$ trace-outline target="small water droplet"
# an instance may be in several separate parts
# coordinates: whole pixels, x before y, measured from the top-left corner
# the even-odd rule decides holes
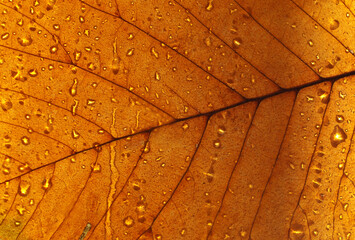
[[[159,54],[155,48],[153,46],[151,49],[151,53],[154,57],[158,59],[159,58]]]
[[[77,51],[77,50],[73,52],[74,59],[75,61],[79,61],[81,57],[81,51]]]
[[[245,238],[247,236],[247,232],[246,231],[242,229],[240,232],[240,236],[243,238]]]
[[[58,50],[58,46],[53,46],[51,47],[50,48],[50,53],[53,54],[57,52]]]
[[[85,18],[83,16],[79,16],[79,21],[80,23],[84,23],[85,22]]]
[[[18,167],[18,170],[21,172],[25,172],[23,171],[29,170],[29,166],[28,163],[25,163],[21,165]]]
[[[220,148],[221,147],[221,143],[219,139],[215,140],[214,140],[213,144],[215,148]]]
[[[1,39],[4,40],[8,39],[10,35],[9,33],[5,33],[1,35]]]
[[[77,107],[78,109],[79,101],[75,99],[74,99],[74,103],[71,107],[73,117],[74,116],[76,115]]]
[[[314,97],[313,97],[309,95],[306,96],[307,102],[313,102],[314,101]]]
[[[73,139],[77,139],[81,136],[80,135],[74,128],[72,131],[72,137]]]
[[[25,145],[29,145],[30,143],[30,139],[28,137],[24,136],[21,138],[21,141],[24,146]]]
[[[71,96],[75,96],[77,93],[77,85],[78,81],[76,77],[73,81],[73,83],[70,89],[69,88],[69,92]]]
[[[207,173],[206,174],[207,181],[210,183],[210,181],[211,183],[214,177],[214,172],[213,165],[211,165]]]
[[[344,120],[344,119],[343,115],[336,115],[336,120],[338,123],[342,123]]]
[[[16,209],[19,215],[22,216],[23,216],[26,210],[26,209],[23,205],[17,204],[16,207]]]
[[[130,216],[127,217],[123,219],[123,223],[125,226],[130,228],[131,227],[134,225],[134,219]]]
[[[213,0],[208,0],[208,5],[207,3],[206,9],[207,11],[211,11],[213,8],[213,4],[212,6]]]
[[[224,126],[220,126],[217,131],[218,134],[220,135],[224,135],[226,131],[226,128]]]
[[[98,163],[94,164],[91,165],[92,170],[94,173],[98,173],[101,172],[101,165]]]
[[[37,69],[30,69],[28,72],[29,76],[34,77],[35,77],[39,74],[38,73]]]
[[[340,24],[338,20],[333,19],[332,21],[331,19],[330,26],[330,30],[336,30],[339,26]]]
[[[210,45],[211,47],[212,42],[211,44],[211,39],[212,38],[209,37],[205,38],[204,43],[207,44],[205,45],[209,47]]]
[[[51,187],[52,183],[50,178],[45,178],[42,183],[42,189],[47,190]]]
[[[237,38],[233,40],[233,44],[235,48],[237,48],[241,46],[242,42],[241,38]]]
[[[96,101],[92,99],[87,99],[87,105],[94,105]]]
[[[134,53],[134,48],[132,48],[128,50],[126,54],[128,56],[132,56]]]

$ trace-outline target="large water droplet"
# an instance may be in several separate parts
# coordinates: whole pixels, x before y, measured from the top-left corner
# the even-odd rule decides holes
[[[30,191],[30,183],[24,180],[22,180],[19,185],[19,187],[18,192],[20,196],[27,196]]]
[[[333,147],[337,147],[340,143],[344,142],[347,138],[347,136],[343,129],[338,126],[340,125],[336,125],[334,128],[333,132],[331,134],[330,138],[331,144]]]
[[[299,240],[303,239],[305,235],[304,230],[304,226],[300,224],[294,224],[291,226],[290,233],[290,238],[293,240]]]
[[[33,41],[31,37],[29,36],[27,37],[22,38],[18,37],[17,40],[20,45],[26,47],[24,46],[28,46],[31,45]]]

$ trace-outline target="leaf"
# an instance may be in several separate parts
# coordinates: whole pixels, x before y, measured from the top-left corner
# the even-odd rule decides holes
[[[0,126],[0,239],[7,239],[291,239],[352,239],[355,231],[353,146],[355,86],[354,35],[355,31],[354,16],[355,6],[352,1],[299,0],[233,1],[110,1],[98,0],[76,1],[9,1],[1,0],[0,61]]]

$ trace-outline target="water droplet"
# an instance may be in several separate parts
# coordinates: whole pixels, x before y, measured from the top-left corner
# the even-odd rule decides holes
[[[19,215],[22,216],[23,216],[26,210],[26,209],[23,205],[17,204],[16,207],[16,209]]]
[[[159,58],[159,54],[153,46],[151,49],[151,53],[154,57],[158,59]]]
[[[115,38],[115,40],[113,44],[113,54],[112,67],[112,71],[114,75],[117,75],[119,71],[119,64],[121,60],[119,56],[118,57],[117,48],[117,38]]]
[[[207,4],[206,9],[207,11],[211,11],[213,8],[213,4],[212,6],[213,0],[208,0],[208,6]]]
[[[30,183],[24,180],[20,180],[22,181],[20,182],[18,192],[20,196],[27,196],[29,194],[31,186],[30,187]]]
[[[349,204],[347,203],[343,205],[343,210],[346,211],[347,211]]]
[[[184,123],[182,126],[183,130],[187,130],[189,127],[188,123]]]
[[[128,56],[132,56],[134,53],[134,48],[132,48],[128,50],[126,54]]]
[[[87,105],[94,105],[96,101],[92,99],[87,99]]]
[[[101,165],[98,163],[94,164],[91,165],[92,170],[94,173],[98,173],[101,172]]]
[[[291,239],[299,240],[303,239],[305,235],[304,230],[304,226],[300,224],[293,224],[291,227],[290,231],[290,235]]]
[[[81,57],[81,51],[76,51],[78,50],[74,51],[73,56],[74,56],[74,60],[77,61],[79,61]]]
[[[186,229],[184,228],[180,230],[180,235],[182,236],[186,235]]]
[[[8,39],[10,35],[9,33],[5,33],[1,35],[1,39],[4,40]]]
[[[247,232],[246,231],[242,229],[240,232],[240,236],[243,238],[247,236]]]
[[[343,115],[336,115],[336,120],[338,123],[342,123],[344,120],[344,119]]]
[[[50,53],[53,54],[57,52],[58,50],[58,46],[53,46],[51,47],[50,48]]]
[[[76,77],[73,81],[73,84],[69,90],[69,92],[71,96],[75,96],[77,93],[77,85],[78,81]]]
[[[94,144],[93,142],[93,147],[95,151],[100,152],[102,151],[102,147],[99,143],[95,142]]]
[[[218,134],[220,135],[224,135],[226,131],[226,128],[224,126],[220,126],[217,131]]]
[[[346,94],[341,92],[340,90],[339,92],[339,96],[341,99],[345,99],[346,95]]]
[[[314,97],[308,95],[306,96],[307,102],[313,102],[314,101]]]
[[[340,25],[338,20],[334,20],[336,19],[332,20],[331,19],[330,26],[330,30],[336,30],[339,26]]]
[[[25,47],[31,45],[33,41],[31,37],[29,35],[28,37],[20,38],[18,36],[17,40],[20,45]]]
[[[312,40],[309,40],[308,43],[309,46],[312,47],[313,47],[314,44]]]
[[[208,47],[211,46],[212,42],[211,44],[211,38],[209,37],[207,37],[204,41],[207,47],[208,45]]]
[[[333,147],[337,147],[340,143],[344,142],[347,138],[347,136],[343,129],[338,126],[340,125],[336,125],[334,128],[333,132],[331,134],[330,138],[331,144]]]
[[[130,216],[127,217],[123,219],[123,224],[127,227],[132,227],[134,224],[134,219]]]
[[[87,64],[87,68],[92,71],[94,71],[96,68],[96,66],[91,62]]]
[[[155,240],[162,240],[163,239],[161,234],[155,234],[154,238],[155,236]]]
[[[79,101],[75,99],[74,99],[74,103],[71,107],[73,117],[74,116],[76,115],[77,107],[78,109]]]
[[[237,38],[233,40],[233,44],[235,48],[241,47],[239,46],[243,43],[242,42],[241,38]]]
[[[39,74],[38,73],[37,69],[30,69],[28,72],[29,76],[34,77],[35,77]]]
[[[10,99],[2,99],[0,104],[3,111],[7,111],[11,109],[13,106],[12,101],[11,103]]]
[[[207,181],[210,183],[210,181],[211,183],[214,177],[214,170],[212,164],[211,166],[206,174]]]
[[[319,89],[318,91],[318,95],[320,98],[322,103],[326,104],[328,103],[330,99],[330,95],[329,93],[324,91],[325,90]]]
[[[213,144],[215,148],[220,148],[221,147],[221,143],[219,139],[215,140],[214,140]]]
[[[25,163],[21,165],[18,167],[18,170],[21,172],[25,172],[23,171],[29,170],[29,166],[28,163]]]
[[[47,190],[51,187],[52,183],[50,178],[45,178],[42,183],[42,189]]]
[[[160,79],[160,74],[157,72],[155,72],[155,78],[158,82]]]
[[[80,135],[74,128],[72,131],[72,137],[73,139],[77,139],[81,136]]]
[[[28,137],[24,136],[21,138],[21,141],[24,146],[25,145],[29,145],[30,143],[30,139]]]
[[[143,151],[144,153],[148,153],[150,150],[150,146],[149,142],[147,142]]]
[[[84,23],[85,22],[85,18],[83,16],[79,16],[79,19],[80,23]]]

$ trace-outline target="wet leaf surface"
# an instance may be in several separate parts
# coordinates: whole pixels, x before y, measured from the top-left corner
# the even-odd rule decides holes
[[[355,33],[354,2],[345,0],[227,1],[125,1],[96,0],[78,1],[51,0],[19,1],[0,0],[0,61],[0,239],[141,239],[353,239],[355,232],[353,138],[354,127],[355,77],[354,37]]]

